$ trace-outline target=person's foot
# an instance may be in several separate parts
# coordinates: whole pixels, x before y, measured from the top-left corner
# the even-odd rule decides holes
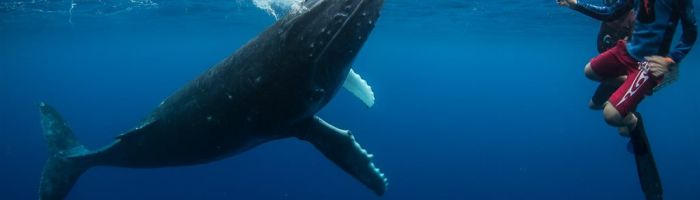
[[[589,102],[589,105],[588,105],[590,109],[595,110],[602,110],[604,109],[607,102],[600,103],[596,103],[595,101],[591,99]]]
[[[626,127],[618,127],[618,131],[619,135],[626,138],[630,138],[630,132],[631,132],[630,128],[625,126]]]
[[[628,138],[630,137],[630,133],[636,129],[637,124],[638,120],[636,116],[634,114],[630,113],[629,115],[633,118],[632,121],[633,121],[631,125],[620,127],[618,127],[618,133],[622,136]]]

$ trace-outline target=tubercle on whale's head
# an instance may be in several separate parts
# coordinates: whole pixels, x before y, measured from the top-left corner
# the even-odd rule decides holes
[[[297,10],[292,12],[278,23],[281,27],[279,33],[287,47],[299,47],[293,52],[307,67],[313,67],[314,74],[325,87],[337,87],[345,78],[352,62],[375,26],[381,9],[383,5],[383,0],[305,0]]]

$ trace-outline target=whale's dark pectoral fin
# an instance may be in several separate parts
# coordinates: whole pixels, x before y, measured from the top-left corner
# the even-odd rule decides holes
[[[646,196],[646,200],[661,200],[663,195],[663,190],[660,179],[655,160],[654,160],[648,139],[646,135],[642,118],[639,113],[635,113],[638,119],[637,127],[630,134],[632,144],[639,178],[642,189]]]
[[[354,136],[349,131],[339,129],[327,123],[318,117],[314,117],[299,126],[297,130],[299,134],[299,138],[310,142],[328,158],[345,171],[354,177],[377,194],[382,195],[386,191],[388,182],[386,177],[379,170],[372,161],[372,155],[367,153],[355,140]]]

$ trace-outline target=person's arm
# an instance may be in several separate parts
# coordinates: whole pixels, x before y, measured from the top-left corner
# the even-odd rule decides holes
[[[568,1],[567,6],[586,15],[605,22],[613,21],[620,18],[626,14],[630,10],[631,10],[634,4],[634,0],[618,0],[614,3],[608,6],[602,6],[590,4],[591,3],[580,2],[576,0],[559,0],[562,1]]]
[[[677,44],[669,54],[669,58],[670,56],[677,64],[689,53],[693,46],[696,40],[697,36],[697,30],[696,19],[694,15],[694,8],[692,0],[680,0],[678,9],[683,30],[679,44]]]

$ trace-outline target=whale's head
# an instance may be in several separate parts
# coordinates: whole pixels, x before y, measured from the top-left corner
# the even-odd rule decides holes
[[[350,68],[352,62],[360,50],[376,23],[384,0],[306,0],[284,18],[278,22],[279,34],[283,39],[285,47],[296,47],[292,54],[302,66],[308,67],[319,87],[328,91],[335,91],[343,82]]]

